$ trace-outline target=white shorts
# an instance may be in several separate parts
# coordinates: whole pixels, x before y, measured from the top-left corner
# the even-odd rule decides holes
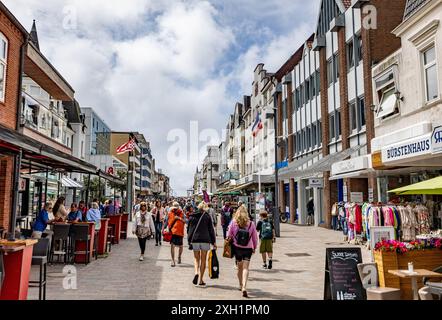
[[[194,251],[210,251],[210,244],[208,243],[194,243],[192,244],[193,250]]]

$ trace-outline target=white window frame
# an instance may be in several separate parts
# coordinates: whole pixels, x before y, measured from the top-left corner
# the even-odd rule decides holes
[[[4,66],[3,83],[3,88],[2,93],[0,96],[0,102],[5,103],[6,87],[7,78],[6,80],[7,72],[8,56],[9,42],[5,35],[4,34],[0,32],[0,40],[4,41],[5,43],[5,55],[4,59],[0,55],[0,64]]]
[[[424,90],[425,104],[428,104],[434,102],[434,101],[439,99],[440,96],[439,79],[437,60],[437,50],[436,45],[433,41],[423,49],[422,49],[420,53],[421,57],[422,69],[422,73],[424,86]],[[430,98],[428,95],[427,71],[427,70],[431,68],[435,66],[436,74],[436,80],[437,96],[434,98]],[[425,53],[433,48],[434,50],[434,56],[435,54],[434,61],[433,61],[427,64],[425,64]]]

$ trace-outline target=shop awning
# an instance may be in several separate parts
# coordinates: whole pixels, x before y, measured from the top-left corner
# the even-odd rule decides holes
[[[330,177],[329,180],[336,180],[348,178],[368,178],[370,173],[375,171],[373,170],[365,169],[367,170],[363,170],[352,172],[340,174],[335,175]]]
[[[317,157],[319,157],[321,154],[317,152],[312,154],[298,160],[296,160],[290,163],[288,167],[281,169],[278,171],[279,177],[284,178],[290,178],[303,170],[299,170],[300,167]]]
[[[72,188],[80,189],[84,187],[79,183],[73,180],[68,177],[63,177],[61,181],[63,187]]]
[[[98,176],[112,183],[120,185],[125,185],[125,182],[121,179],[117,177],[106,173],[100,170],[98,170],[97,173]]]
[[[407,186],[388,191],[390,193],[394,193],[398,195],[442,195],[442,176]]]
[[[343,151],[328,155],[317,162],[310,167],[304,170],[298,172],[291,178],[301,178],[299,179],[313,177],[323,173],[324,172],[331,171],[331,166],[336,162],[342,161],[346,159],[366,146],[366,145],[360,145],[347,149]]]
[[[0,146],[10,151],[18,152],[21,148],[23,152],[23,158],[31,161],[36,165],[40,165],[63,171],[70,172],[97,174],[97,168],[93,165],[56,149],[46,145],[36,140],[21,134],[18,132],[0,125]]]

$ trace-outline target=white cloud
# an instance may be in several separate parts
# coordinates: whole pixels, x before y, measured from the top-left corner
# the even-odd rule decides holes
[[[4,0],[5,5],[15,14],[25,27],[30,28],[33,19],[37,20],[41,49],[76,90],[76,97],[83,106],[92,106],[114,130],[140,131],[150,140],[157,165],[171,176],[172,185],[181,195],[192,185],[196,163],[179,166],[175,166],[167,162],[167,133],[174,128],[189,130],[190,121],[197,120],[201,130],[205,128],[216,128],[221,133],[227,122],[228,115],[224,111],[232,112],[236,100],[249,93],[254,69],[257,63],[263,62],[271,68],[276,68],[288,58],[311,31],[308,25],[295,25],[296,10],[303,1],[284,0],[267,3],[248,0],[225,2],[221,6],[219,0],[204,1],[146,0],[123,1],[119,0]],[[271,19],[280,15],[279,27],[294,24],[281,34],[273,34]],[[76,29],[63,29],[63,22],[75,12]],[[260,36],[263,42],[238,43],[238,39],[246,38],[253,33]],[[234,83],[240,83],[241,95],[232,98],[229,88]],[[219,69],[225,63],[231,67],[228,71]],[[236,52],[241,46],[247,46],[244,50]],[[246,19],[240,19],[242,13]]]

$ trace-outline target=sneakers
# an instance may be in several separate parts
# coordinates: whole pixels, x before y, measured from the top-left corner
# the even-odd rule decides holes
[[[140,256],[139,261],[144,261],[144,256]]]
[[[267,264],[265,262],[262,267],[264,268],[262,269],[267,269]]]
[[[156,242],[155,246],[159,246],[158,242],[157,244]]]
[[[272,269],[272,260],[269,260],[268,268],[269,270]]]
[[[243,292],[242,290],[242,295],[244,298],[248,298],[248,294],[246,290],[244,290]]]

